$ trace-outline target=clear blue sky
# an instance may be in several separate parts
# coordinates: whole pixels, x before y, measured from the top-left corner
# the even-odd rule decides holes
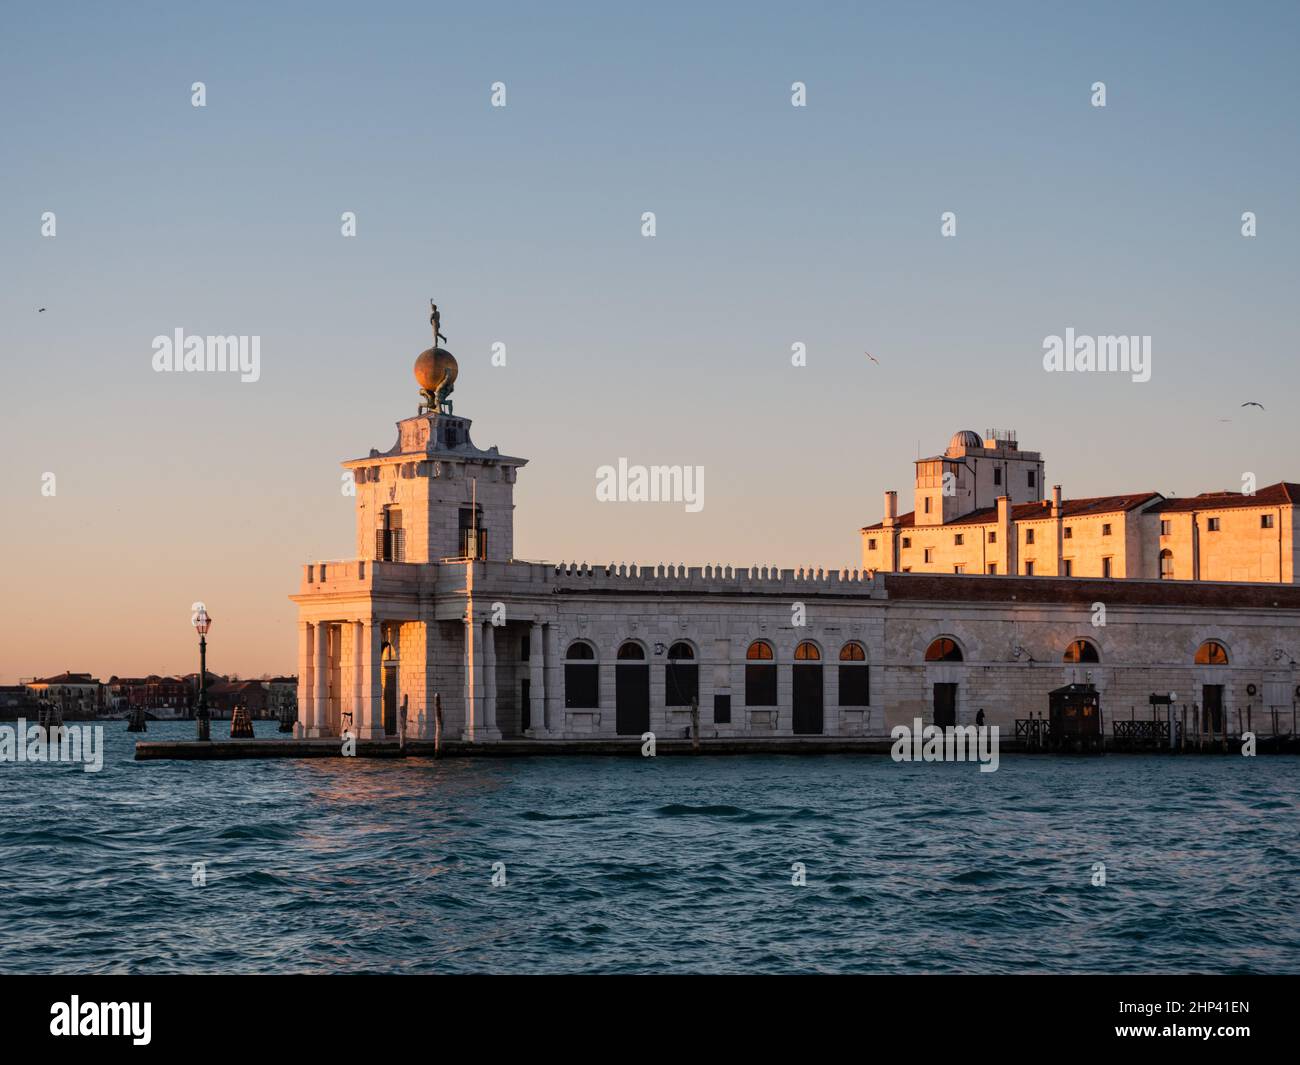
[[[1295,417],[1300,161],[1300,8],[1295,4],[654,4],[612,11],[606,5],[60,4],[7,4],[0,44],[0,301],[5,575],[0,580],[0,679],[67,668],[109,672],[192,668],[191,600],[213,609],[215,667],[252,674],[293,668],[299,564],[354,554],[351,502],[338,494],[338,462],[393,443],[393,422],[415,411],[410,362],[428,342],[426,299],[436,295],[461,372],[455,409],[474,418],[476,443],[533,459],[519,479],[516,544],[522,558],[857,565],[857,527],[879,518],[881,490],[897,487],[907,510],[916,451],[936,453],[957,428],[1015,427],[1070,497],[1147,489],[1185,494],[1300,477]],[[620,458],[706,466],[706,509],[597,504],[593,470]],[[153,373],[151,338],[175,330],[262,336],[261,382]],[[1065,330],[1153,337],[1153,380],[1043,374],[1042,338]],[[940,212],[957,212],[957,237],[939,236]],[[40,237],[41,212],[57,212],[58,237]],[[340,237],[341,212],[357,212],[358,237]],[[807,82],[808,107],[790,107],[793,81]],[[1089,106],[1092,82],[1107,83],[1107,108]],[[1244,210],[1257,212],[1259,236],[1239,235]],[[658,236],[640,236],[641,212],[657,213]],[[507,84],[507,108],[489,106],[492,82]],[[190,106],[192,82],[207,83],[207,108]],[[490,366],[490,344],[507,343],[507,367]],[[808,366],[789,365],[794,341],[808,344]],[[58,474],[56,498],[40,495],[42,472]]]

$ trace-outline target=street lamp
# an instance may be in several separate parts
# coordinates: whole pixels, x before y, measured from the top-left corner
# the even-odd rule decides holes
[[[210,741],[210,721],[206,698],[206,636],[212,624],[212,618],[201,604],[192,622],[200,635],[200,664],[198,698],[196,713],[199,741]]]

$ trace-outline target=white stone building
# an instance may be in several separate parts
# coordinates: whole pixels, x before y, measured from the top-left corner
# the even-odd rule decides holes
[[[1046,713],[1048,692],[1069,683],[1091,684],[1100,694],[1105,721],[1147,715],[1149,695],[1172,692],[1220,730],[1240,711],[1261,732],[1291,730],[1300,686],[1300,589],[1293,585],[1159,580],[1126,564],[1108,579],[1090,574],[1017,576],[1019,568],[924,574],[892,566],[826,571],[704,567],[551,565],[513,558],[514,484],[526,460],[473,444],[470,419],[452,414],[446,400],[456,363],[443,349],[430,349],[416,365],[428,405],[399,423],[394,446],[344,463],[356,481],[356,558],[307,564],[299,592],[299,721],[309,737],[337,736],[349,727],[365,740],[395,735],[404,707],[408,738],[433,737],[435,695],[440,696],[444,738],[488,743],[506,739],[537,741],[684,736],[698,703],[701,737],[884,737],[898,723],[972,724],[979,714],[1010,732],[1015,720]],[[1015,530],[1002,510],[1021,505],[1042,506],[1053,534],[1062,527],[1042,498],[1042,456],[1017,451],[1002,456],[1002,474],[976,464],[957,497],[942,494],[942,467],[918,477],[918,498],[929,498],[936,529],[951,536],[954,521],[987,505],[1004,490],[992,531]],[[966,438],[962,448],[993,443]]]

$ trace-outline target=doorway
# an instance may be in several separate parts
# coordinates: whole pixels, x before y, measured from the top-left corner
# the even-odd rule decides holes
[[[935,683],[933,687],[934,705],[934,715],[933,722],[935,726],[942,728],[956,725],[957,683]]]
[[[793,730],[794,734],[817,735],[823,733],[823,682],[821,665],[795,663],[793,667]]]
[[[1223,701],[1224,685],[1207,685],[1202,686],[1203,727],[1212,734],[1223,732]]]

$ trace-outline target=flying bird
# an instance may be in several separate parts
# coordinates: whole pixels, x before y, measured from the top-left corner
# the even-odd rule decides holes
[[[870,352],[863,352],[873,363],[879,364],[879,360],[874,357]]]
[[[1262,404],[1253,401],[1249,401],[1241,404],[1242,407],[1253,406],[1258,407],[1262,410],[1265,409]]]
[[[44,313],[46,309],[47,308],[43,307],[38,309],[38,313]]]

